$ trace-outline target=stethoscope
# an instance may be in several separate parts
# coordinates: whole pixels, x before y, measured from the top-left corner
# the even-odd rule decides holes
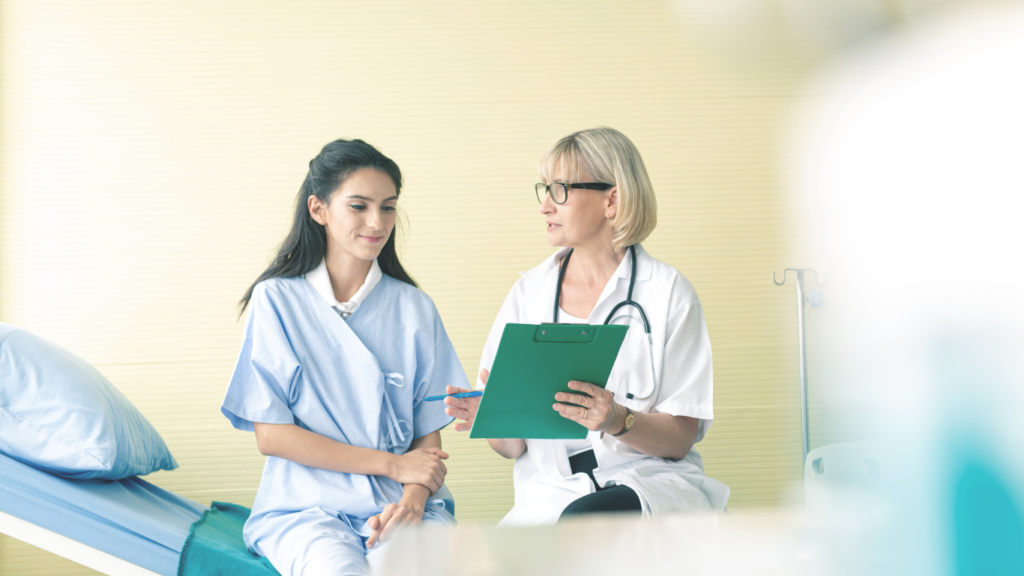
[[[635,245],[629,245],[632,270],[626,300],[619,303],[611,310],[603,324],[608,325],[618,310],[624,306],[632,306],[639,312],[648,341],[651,370],[651,379],[652,383],[651,390],[645,395],[639,396],[627,392],[626,397],[630,399],[644,400],[650,398],[657,389],[657,382],[653,356],[653,344],[649,322],[642,307],[632,299],[632,295],[636,277],[637,263]],[[570,249],[563,259],[560,269],[556,289],[553,316],[553,322],[558,323],[561,288],[567,265],[574,249]]]

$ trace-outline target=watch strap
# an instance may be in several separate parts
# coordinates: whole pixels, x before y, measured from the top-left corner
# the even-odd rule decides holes
[[[635,414],[631,409],[627,408],[627,414],[624,423],[623,429],[619,432],[611,435],[614,437],[617,437],[623,435],[631,429],[632,425],[635,420]]]

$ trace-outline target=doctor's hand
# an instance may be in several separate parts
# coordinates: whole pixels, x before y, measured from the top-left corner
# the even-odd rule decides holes
[[[481,397],[463,398],[460,399],[449,397],[444,399],[444,402],[448,407],[444,410],[447,415],[464,420],[464,422],[457,422],[454,427],[456,431],[469,431],[472,427],[480,403]],[[472,390],[460,388],[448,385],[446,389],[446,394],[453,394],[471,392]],[[485,385],[489,374],[485,368],[480,373],[480,379]]]
[[[447,472],[446,466],[442,460],[446,459],[450,456],[438,447],[427,447],[411,450],[394,458],[390,472],[386,476],[402,484],[418,484],[427,488],[430,494],[436,493],[442,485]]]
[[[560,392],[555,395],[556,402],[553,407],[561,416],[574,421],[593,431],[610,432],[617,432],[622,428],[625,416],[625,411],[623,407],[614,401],[614,395],[609,391],[590,383],[577,381],[569,381],[569,388],[582,394]],[[564,402],[576,405],[561,404]]]

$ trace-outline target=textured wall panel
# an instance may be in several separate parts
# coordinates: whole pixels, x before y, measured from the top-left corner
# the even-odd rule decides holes
[[[660,225],[645,246],[691,278],[703,301],[715,356],[716,422],[700,448],[709,474],[733,487],[732,508],[773,505],[788,499],[801,475],[793,292],[771,286],[769,271],[794,264],[793,224],[781,202],[777,159],[780,130],[803,64],[783,52],[758,51],[744,69],[726,63],[695,42],[664,2],[311,2],[155,1],[151,2],[3,0],[0,21],[2,89],[0,128],[0,318],[58,342],[95,364],[135,402],[166,438],[182,467],[149,480],[198,501],[225,500],[251,505],[263,463],[251,435],[232,430],[217,410],[241,340],[236,302],[281,241],[306,164],[324,143],[337,137],[362,137],[393,157],[405,171],[403,257],[409,270],[436,302],[468,374],[473,375],[494,314],[514,280],[550,253],[532,190],[537,159],[557,138],[578,129],[607,124],[628,133],[643,153],[658,195]],[[512,506],[510,464],[460,433],[444,432],[451,458],[449,479],[462,521],[495,522]],[[0,570],[5,574],[73,574],[77,568],[4,539],[0,541]]]

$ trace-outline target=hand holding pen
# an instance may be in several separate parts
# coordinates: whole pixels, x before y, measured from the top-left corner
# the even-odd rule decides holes
[[[446,390],[448,396],[443,399],[447,407],[445,411],[447,415],[463,420],[463,422],[457,422],[453,428],[457,431],[469,431],[472,427],[482,395],[482,391],[473,391],[452,386],[448,386]],[[485,385],[488,375],[488,370],[481,370],[480,377]]]

